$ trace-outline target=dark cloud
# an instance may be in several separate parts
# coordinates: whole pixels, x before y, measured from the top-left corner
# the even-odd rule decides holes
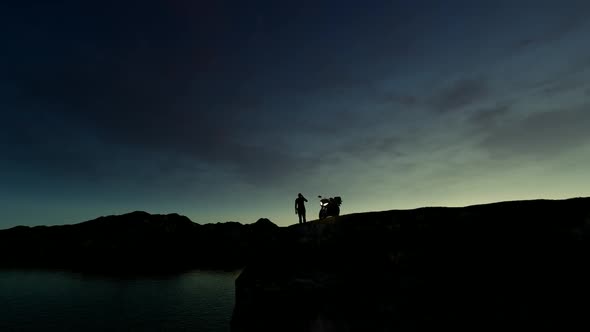
[[[562,39],[569,33],[573,32],[577,29],[590,18],[590,14],[588,14],[588,4],[581,1],[579,2],[570,2],[566,5],[561,6],[556,10],[554,14],[549,17],[539,15],[539,19],[544,19],[543,24],[539,24],[540,28],[535,30],[535,32],[521,38],[511,44],[509,48],[511,52],[521,52],[533,50],[538,47],[558,41]]]
[[[11,115],[7,120],[13,124],[10,134],[5,131],[3,136],[10,142],[21,142],[6,151],[14,163],[33,166],[61,177],[84,179],[113,179],[113,174],[126,174],[133,179],[140,173],[159,175],[156,170],[161,158],[192,159],[194,164],[208,163],[220,168],[237,168],[245,177],[252,176],[252,181],[258,181],[264,172],[276,174],[271,167],[283,164],[278,156],[266,157],[271,153],[245,146],[238,137],[243,134],[245,123],[233,119],[221,110],[212,114],[207,110],[193,110],[185,105],[178,105],[177,95],[170,90],[170,95],[144,85],[141,80],[134,81],[122,88],[117,80],[112,81],[120,86],[98,86],[88,78],[77,76],[81,79],[52,82],[39,82],[15,103],[11,108],[23,109],[32,108],[27,117]],[[253,159],[260,161],[259,166],[249,161]],[[121,164],[120,159],[129,161]]]
[[[460,79],[452,82],[431,98],[431,103],[435,110],[442,112],[445,112],[458,110],[482,100],[490,95],[490,91],[487,80],[481,78],[475,78],[471,79]]]
[[[590,133],[587,129],[590,125],[590,119],[589,104],[571,109],[559,110],[533,113],[515,122],[504,123],[490,128],[489,132],[484,133],[484,137],[480,144],[481,148],[490,153],[491,157],[498,159],[531,159],[539,160],[558,159],[562,153],[573,150],[584,144],[590,144]]]
[[[561,95],[565,93],[572,92],[576,90],[582,89],[589,84],[584,78],[577,79],[569,78],[571,79],[558,81],[551,83],[545,85],[540,92],[541,95],[548,97],[552,97]]]
[[[405,142],[397,136],[387,136],[383,137],[379,136],[369,136],[371,137],[360,138],[360,137],[353,140],[350,140],[337,149],[338,154],[344,154],[346,159],[352,158],[362,160],[371,160],[376,157],[381,156],[396,157],[406,155],[401,150]]]
[[[557,73],[542,80],[541,80],[533,85],[533,89],[538,90],[538,95],[545,97],[553,97],[565,93],[572,92],[576,90],[583,89],[589,84],[587,71],[590,70],[590,55],[582,56],[577,55],[564,66],[564,68]]]
[[[354,120],[320,112],[317,117],[331,119],[327,121],[301,120],[306,114],[294,117],[292,122],[285,119],[267,99],[282,91],[290,98],[281,102],[293,104],[297,101],[292,91],[305,92],[323,98],[355,94],[371,88],[372,77],[365,66],[360,71],[346,58],[335,57],[336,51],[323,47],[299,48],[304,51],[299,61],[291,61],[289,66],[271,74],[278,79],[265,82],[267,89],[261,89],[259,75],[269,68],[252,68],[247,57],[236,63],[231,63],[236,45],[230,54],[223,47],[224,39],[211,38],[208,32],[234,40],[243,35],[234,31],[227,36],[228,25],[214,22],[219,18],[226,23],[233,12],[217,6],[203,6],[180,2],[163,9],[163,16],[155,15],[161,4],[151,3],[143,7],[125,6],[111,19],[82,26],[89,34],[82,44],[70,47],[68,42],[54,46],[54,57],[41,53],[41,58],[22,62],[13,71],[16,100],[12,103],[15,109],[34,108],[35,117],[46,116],[67,119],[69,124],[61,128],[76,128],[75,134],[51,137],[41,146],[33,134],[14,134],[28,143],[21,148],[32,153],[32,157],[14,154],[15,162],[33,162],[39,167],[61,170],[62,175],[99,178],[126,172],[132,167],[148,175],[165,176],[172,166],[167,160],[176,158],[184,161],[183,172],[191,172],[190,163],[229,170],[245,181],[256,183],[289,178],[301,163],[315,164],[315,158],[297,158],[298,152],[282,148],[273,138],[276,132],[293,132],[292,124],[320,132],[332,127],[336,130],[349,131]],[[140,9],[141,13],[131,19],[136,25],[123,24],[124,13]],[[269,41],[267,31],[258,31],[261,45],[270,52],[278,50],[262,44]],[[161,18],[165,26],[160,32],[150,23]],[[127,163],[107,162],[103,160],[121,158],[134,160]],[[268,145],[255,141],[258,136],[266,136]],[[108,151],[110,147],[121,147],[119,155]],[[96,32],[95,27],[105,28],[107,35]],[[51,33],[61,35],[61,28],[55,27]],[[200,167],[195,166],[194,173],[201,174]],[[40,125],[32,131],[45,131]],[[272,107],[277,114],[269,114]],[[249,56],[247,50],[240,55]],[[99,148],[107,151],[95,153]]]
[[[504,118],[514,111],[513,104],[509,103],[504,104],[499,104],[495,106],[490,108],[486,108],[475,111],[472,115],[468,117],[468,121],[476,126],[478,130],[482,130],[499,125],[500,120]]]
[[[383,103],[394,106],[400,106],[404,108],[411,108],[415,107],[420,104],[420,99],[413,95],[409,94],[389,93],[383,99]]]
[[[43,51],[15,62],[13,66],[6,68],[4,79],[11,81],[11,89],[2,99],[5,107],[17,113],[6,114],[3,126],[11,125],[2,135],[8,142],[20,142],[8,148],[6,154],[14,164],[31,165],[57,176],[100,179],[115,174],[128,172],[129,177],[135,177],[137,172],[129,172],[132,168],[144,173],[156,174],[161,159],[173,158],[194,160],[194,164],[208,163],[227,168],[236,168],[248,175],[261,175],[259,170],[277,174],[270,169],[287,157],[272,155],[271,151],[249,147],[240,136],[252,125],[252,121],[243,121],[242,112],[258,108],[261,102],[255,97],[236,94],[233,81],[223,83],[229,64],[219,62],[209,40],[198,35],[187,45],[178,35],[170,36],[172,41],[162,41],[151,32],[131,34],[120,30],[122,43],[108,35],[107,42],[92,34],[82,43],[59,43],[51,49],[52,54]],[[262,166],[254,167],[249,158],[259,160]],[[233,79],[239,81],[240,73],[233,73]],[[86,48],[88,44],[99,43],[96,47]],[[210,71],[213,67],[216,71],[213,75]]]
[[[102,184],[106,185],[117,182],[147,186],[165,182],[179,173],[187,174],[190,181],[198,184],[211,169],[217,169],[243,182],[257,184],[281,181],[296,172],[298,164],[302,162],[314,165],[313,160],[302,160],[291,155],[287,152],[274,149],[271,143],[267,146],[249,145],[245,135],[239,140],[234,139],[230,127],[210,128],[206,132],[192,131],[188,128],[180,132],[167,127],[156,130],[129,127],[128,131],[122,130],[115,136],[104,137],[96,135],[96,130],[109,131],[114,135],[115,127],[90,128],[70,123],[68,131],[62,130],[63,122],[54,119],[51,121],[26,123],[26,132],[6,131],[2,133],[3,142],[12,142],[4,151],[4,156],[8,161],[2,166],[26,170],[34,174],[40,169],[44,175],[71,182]]]

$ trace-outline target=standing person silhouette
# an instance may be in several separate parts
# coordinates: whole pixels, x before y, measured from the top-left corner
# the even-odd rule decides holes
[[[299,218],[299,223],[305,223],[306,221],[306,212],[304,202],[307,202],[307,199],[300,193],[299,192],[298,196],[295,201],[295,213],[298,214]]]

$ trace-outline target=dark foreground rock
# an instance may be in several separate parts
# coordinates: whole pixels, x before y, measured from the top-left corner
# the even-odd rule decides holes
[[[525,328],[529,330],[537,328],[562,330],[574,327],[588,327],[590,242],[590,198],[580,198],[561,201],[530,201],[508,202],[461,208],[425,208],[408,211],[391,211],[350,215],[281,229],[266,251],[246,267],[236,282],[236,301],[232,324],[232,331],[402,331],[455,329],[470,330]]]
[[[145,212],[134,212],[124,215],[103,217],[74,225],[25,227],[20,226],[0,231],[0,268],[51,268],[79,270],[106,274],[134,272],[165,273],[194,268],[234,269],[241,268],[253,257],[260,255],[261,250],[269,246],[268,242],[273,240],[279,228],[267,219],[260,219],[257,223],[244,225],[234,222],[201,225],[194,223],[186,217],[177,214],[161,215],[152,215]]]

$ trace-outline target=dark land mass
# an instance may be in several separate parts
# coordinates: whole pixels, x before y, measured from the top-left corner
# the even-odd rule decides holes
[[[460,208],[436,207],[345,215],[288,227],[279,227],[264,218],[253,224],[225,223],[199,225],[180,215],[153,215],[143,212],[104,217],[74,225],[26,227],[21,226],[0,231],[0,267],[19,268],[54,268],[86,271],[104,274],[127,272],[168,273],[197,268],[232,269],[245,267],[236,282],[236,300],[232,322],[232,331],[404,331],[453,329],[474,330],[523,328],[563,330],[588,326],[590,272],[590,197],[556,201],[542,200],[506,202]]]
[[[262,248],[267,248],[278,227],[267,219],[260,219],[256,223],[244,225],[234,222],[201,225],[193,222],[188,218],[177,214],[156,215],[138,211],[129,214],[114,216],[108,216],[72,225],[26,227],[20,226],[0,231],[0,268],[37,268],[64,269],[102,274],[151,273],[173,273],[179,271],[200,268],[229,270],[243,268],[251,257],[259,255]]]
[[[236,281],[236,303],[232,324],[232,331],[404,331],[479,330],[546,329],[555,330],[588,329],[589,320],[590,197],[558,201],[543,200],[506,202],[460,208],[423,208],[412,210],[354,214],[282,229],[274,247],[248,265]]]

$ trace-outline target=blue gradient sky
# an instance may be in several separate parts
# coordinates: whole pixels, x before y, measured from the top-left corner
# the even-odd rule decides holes
[[[153,213],[181,213],[200,223],[231,221],[252,222],[263,216],[283,226],[297,221],[293,206],[298,191],[308,197],[308,220],[317,215],[317,195],[342,195],[344,213],[438,205],[458,206],[504,200],[590,196],[590,2],[586,1],[256,1],[25,1],[3,2],[0,6],[0,32],[3,50],[0,56],[0,226],[74,223],[104,215],[143,210]]]

